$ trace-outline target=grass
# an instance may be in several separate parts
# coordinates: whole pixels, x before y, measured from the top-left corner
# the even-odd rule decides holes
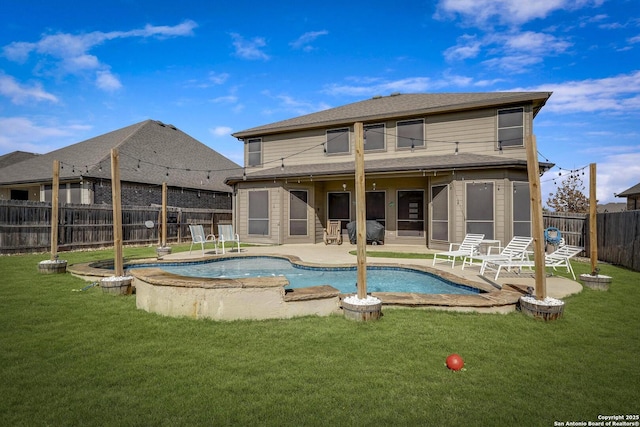
[[[286,320],[220,322],[163,317],[135,309],[135,298],[103,294],[97,287],[81,292],[86,283],[69,275],[40,275],[36,265],[46,254],[0,257],[0,425],[160,425],[499,425],[550,426],[556,421],[597,421],[598,415],[638,413],[640,378],[637,359],[640,352],[640,273],[602,264],[600,272],[614,278],[609,292],[586,290],[567,299],[563,318],[546,324],[517,313],[505,315],[462,313],[385,308],[382,320],[360,324],[337,316],[323,318],[309,317]],[[62,253],[62,257],[72,263],[111,258],[112,251]],[[447,355],[455,352],[465,358],[465,371],[453,372],[443,366]],[[153,256],[155,248],[125,248],[126,258]],[[589,272],[588,264],[574,263],[576,274]]]

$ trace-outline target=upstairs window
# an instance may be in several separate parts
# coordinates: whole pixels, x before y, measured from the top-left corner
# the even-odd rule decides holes
[[[262,141],[259,137],[255,139],[250,139],[247,141],[248,159],[248,166],[258,166],[262,164]]]
[[[373,125],[368,125],[364,126],[365,143],[364,148],[365,151],[381,150],[385,149],[385,124],[375,124]]]
[[[397,148],[402,149],[408,148],[413,149],[418,147],[422,148],[425,146],[424,123],[424,119],[419,119],[415,120],[412,120],[397,122]]]
[[[349,128],[342,128],[340,129],[336,129],[328,130],[326,134],[326,145],[325,149],[327,154],[342,154],[350,152],[349,133]]]
[[[498,149],[508,147],[524,147],[524,108],[511,108],[509,109],[498,110]]]

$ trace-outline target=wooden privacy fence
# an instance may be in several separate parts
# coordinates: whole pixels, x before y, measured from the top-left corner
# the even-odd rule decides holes
[[[554,227],[560,230],[562,236],[565,240],[565,243],[569,245],[585,247],[588,232],[587,219],[587,214],[564,213],[550,212],[543,212],[543,218],[544,228]]]
[[[612,264],[622,266],[636,271],[640,271],[640,210],[597,214],[596,218],[598,251],[598,259]],[[587,220],[587,230],[589,225]]]
[[[598,251],[598,260],[625,267],[640,272],[640,210],[633,211],[599,213],[596,217]],[[543,213],[544,228],[555,227],[559,229],[567,244],[585,247],[584,257],[590,253],[589,224],[589,219],[588,215],[553,213]]]
[[[51,203],[9,200],[0,202],[0,254],[49,251],[50,247],[51,219]],[[111,205],[88,205],[62,204],[59,209],[58,242],[59,250],[71,250],[89,248],[107,247],[113,245],[113,213]],[[172,208],[167,208],[167,242],[179,243],[192,240],[187,225],[192,224],[203,225],[207,233],[214,233],[218,223],[231,222],[231,210],[185,208]],[[123,206],[122,213],[123,243],[128,244],[153,244],[159,242],[161,206]],[[151,229],[146,226],[153,223]]]

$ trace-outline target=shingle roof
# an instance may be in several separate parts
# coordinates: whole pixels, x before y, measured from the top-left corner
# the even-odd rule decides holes
[[[389,119],[479,108],[491,106],[515,104],[527,102],[533,102],[535,115],[551,95],[551,92],[489,92],[487,93],[444,93],[422,94],[400,94],[374,98],[322,111],[236,132],[233,136],[241,139],[263,135],[310,128],[340,125],[357,121],[370,122],[382,119]]]
[[[616,194],[616,197],[626,197],[634,195],[640,194],[640,183],[639,183],[634,186],[620,193]]]
[[[468,153],[461,153],[457,155],[421,156],[406,158],[394,158],[365,161],[365,173],[372,173],[422,171],[429,173],[444,171],[473,169],[502,168],[513,167],[526,169],[527,161],[500,156],[493,156]],[[324,164],[288,165],[282,170],[279,166],[250,173],[246,177],[246,181],[278,179],[313,176],[319,178],[325,176],[355,173],[355,161]],[[243,181],[243,175],[235,176],[227,178],[227,183],[231,184]],[[553,163],[540,163],[540,167],[547,169],[552,167]]]
[[[38,154],[20,151],[13,151],[15,152],[8,153],[4,155],[0,156],[0,169],[20,162],[34,157],[38,155]]]
[[[122,181],[150,184],[159,184],[166,181],[169,186],[191,188],[216,191],[228,191],[232,190],[224,183],[225,178],[241,169],[239,165],[225,157],[173,126],[154,120],[146,120],[24,161],[0,170],[0,184],[42,183],[51,181],[53,160],[59,160],[62,164],[60,179],[76,179],[81,177],[110,179],[110,152],[112,148],[118,148],[120,168],[120,177]]]

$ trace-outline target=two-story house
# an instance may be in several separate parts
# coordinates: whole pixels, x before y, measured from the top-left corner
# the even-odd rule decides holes
[[[354,122],[364,123],[366,191],[366,219],[377,221],[385,226],[385,243],[425,245],[439,249],[449,242],[460,242],[466,233],[477,232],[485,234],[486,238],[507,242],[513,235],[531,235],[530,203],[525,144],[533,134],[533,120],[550,96],[550,92],[496,92],[479,93],[395,94],[383,96],[237,132],[232,135],[244,143],[245,157],[243,174],[227,178],[226,183],[234,187],[234,219],[238,234],[247,242],[276,243],[320,243],[327,220],[341,220],[343,229],[356,217],[354,179],[355,162]],[[553,165],[541,162],[541,171]]]

